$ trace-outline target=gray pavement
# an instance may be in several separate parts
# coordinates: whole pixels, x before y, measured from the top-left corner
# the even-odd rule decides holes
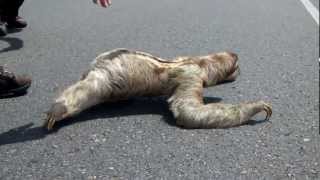
[[[132,1],[114,0],[112,7],[105,9],[93,5],[90,1],[34,0],[25,2],[20,14],[28,20],[30,26],[21,32],[14,32],[0,39],[0,62],[16,72],[30,74],[33,78],[32,87],[26,96],[0,100],[0,179],[170,179],[319,179],[319,76],[319,28],[298,0],[271,0],[267,1],[253,0],[231,1],[204,0],[200,1],[182,0],[166,0],[158,1],[138,0]],[[141,98],[119,103],[100,105],[57,127],[53,133],[46,133],[41,127],[45,112],[49,107],[54,97],[66,87],[77,80],[95,56],[101,52],[120,47],[142,50],[167,58],[182,55],[196,55],[227,50],[233,51],[239,54],[241,71],[241,77],[235,82],[205,89],[206,102],[220,101],[230,103],[261,99],[272,103],[274,112],[270,123],[262,123],[227,129],[186,130],[174,126],[174,121],[163,98],[145,99]],[[255,120],[263,119],[263,115],[258,115]]]
[[[312,0],[311,2],[319,11],[319,0]]]

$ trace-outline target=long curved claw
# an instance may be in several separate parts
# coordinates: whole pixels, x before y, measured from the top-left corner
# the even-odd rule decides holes
[[[52,114],[48,114],[47,117],[46,121],[44,125],[44,126],[47,130],[51,130],[53,127],[56,121]]]
[[[266,116],[265,121],[269,121],[270,118],[272,114],[272,108],[270,104],[264,103],[263,105],[263,109],[266,113]]]
[[[67,110],[65,106],[61,103],[55,103],[47,113],[47,117],[45,121],[44,127],[48,130],[51,130],[56,122],[66,117]]]

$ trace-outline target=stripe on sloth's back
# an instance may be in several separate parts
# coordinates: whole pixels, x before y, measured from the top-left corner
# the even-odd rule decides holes
[[[121,55],[128,54],[137,55],[149,58],[162,63],[177,63],[174,61],[166,60],[152,55],[144,52],[131,50],[127,49],[116,49],[102,54],[99,59],[101,58],[103,59],[107,59],[111,60],[116,58],[120,56]]]

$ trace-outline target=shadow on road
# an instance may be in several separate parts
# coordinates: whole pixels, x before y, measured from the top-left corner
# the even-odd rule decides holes
[[[3,96],[1,93],[0,98],[0,99],[4,99],[15,98],[26,95],[27,93],[27,91],[26,91],[19,93],[14,93],[16,94],[13,93],[9,94],[11,93],[7,94],[3,94]]]
[[[24,43],[23,42],[21,39],[13,37],[0,37],[0,41],[4,41],[9,44],[9,46],[2,49],[0,49],[0,53],[2,53],[10,51],[17,50],[22,48]]]
[[[31,128],[33,125],[33,123],[29,123],[29,124],[24,125],[10,130],[1,134],[0,135],[0,146],[8,144],[18,143],[21,142],[34,140],[43,138],[48,134],[45,129],[44,129],[41,127],[37,127]]]
[[[0,146],[10,144],[41,139],[52,133],[56,133],[60,128],[74,124],[90,120],[101,118],[110,118],[114,117],[135,115],[150,114],[158,114],[163,116],[163,120],[172,126],[175,126],[175,121],[170,111],[167,103],[164,97],[160,97],[158,98],[138,98],[130,100],[113,103],[104,104],[98,105],[88,110],[83,112],[78,116],[71,118],[67,119],[56,124],[53,130],[49,132],[42,127],[32,127],[34,123],[30,123],[10,130],[6,132],[0,134]],[[204,100],[205,103],[216,103],[221,101],[221,98],[213,97],[205,97]]]

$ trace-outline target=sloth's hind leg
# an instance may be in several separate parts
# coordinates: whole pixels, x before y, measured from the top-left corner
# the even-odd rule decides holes
[[[45,123],[45,127],[50,130],[56,122],[79,113],[80,112],[86,109],[102,102],[107,98],[110,93],[110,89],[107,82],[107,78],[103,73],[96,70],[92,70],[85,76],[79,81],[72,85],[62,92],[62,93],[55,101],[47,113],[47,118]]]

